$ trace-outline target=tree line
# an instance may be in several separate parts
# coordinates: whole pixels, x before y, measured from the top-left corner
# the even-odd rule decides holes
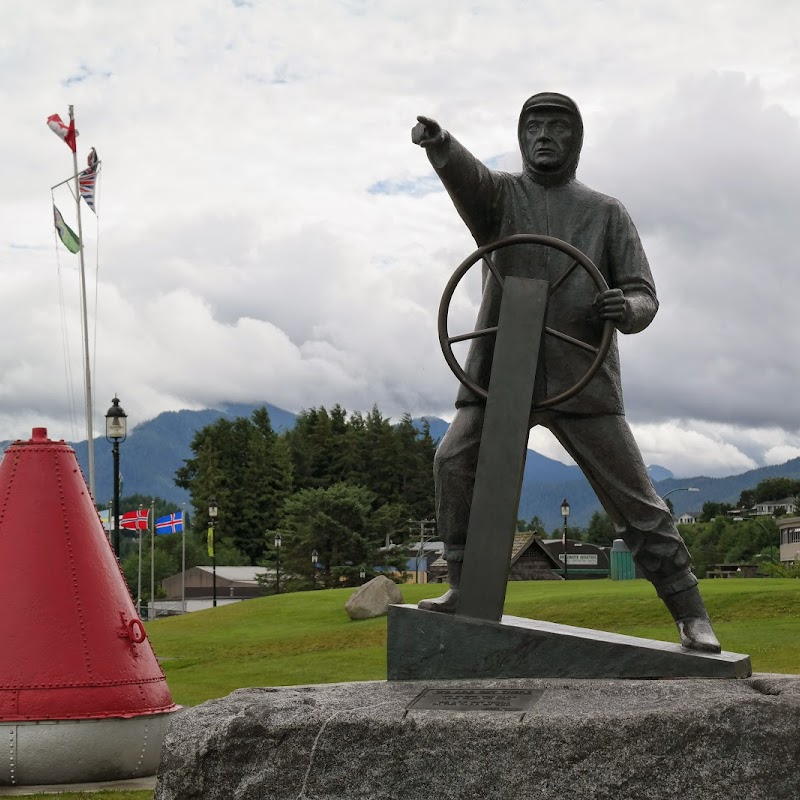
[[[397,545],[407,540],[414,521],[434,518],[432,466],[436,445],[425,422],[419,431],[407,413],[395,425],[375,407],[368,413],[350,413],[337,404],[330,409],[322,407],[300,411],[293,429],[278,433],[273,430],[267,408],[257,409],[251,417],[221,418],[196,432],[191,443],[192,455],[176,473],[174,483],[190,492],[191,508],[187,514],[186,568],[212,563],[207,549],[208,505],[213,498],[220,510],[215,527],[216,564],[276,567],[278,554],[274,539],[279,535],[282,583],[285,590],[356,584],[362,570],[372,578],[374,565],[401,566],[406,551],[399,549],[394,557],[380,549],[389,541]],[[700,525],[678,526],[691,552],[696,573],[703,578],[709,564],[756,562],[777,563],[778,529],[769,517],[759,517],[758,522],[728,518],[725,512],[734,508],[730,503],[704,503]],[[157,593],[161,580],[182,570],[182,535],[156,536],[153,568]],[[741,493],[738,508],[800,494],[800,481],[784,478],[770,478]],[[605,512],[595,511],[585,529],[569,525],[567,537],[609,547],[618,535]],[[139,582],[138,536],[124,540],[121,556],[123,571],[134,596]],[[150,595],[150,547],[147,541],[142,548],[142,593],[145,603]],[[518,520],[518,529],[547,535],[540,519]],[[155,518],[175,510],[174,505],[155,497]],[[125,505],[150,507],[151,497],[126,496]],[[564,528],[557,527],[548,535],[560,539]]]
[[[282,587],[286,590],[358,583],[362,567],[371,578],[376,564],[397,565],[406,558],[378,552],[388,540],[397,545],[407,537],[410,520],[433,517],[433,489],[432,466],[436,445],[424,420],[419,430],[407,413],[394,424],[375,407],[368,413],[348,412],[339,406],[313,408],[299,412],[294,428],[277,434],[265,407],[256,410],[251,417],[221,418],[196,432],[191,443],[192,455],[176,473],[175,484],[189,492],[191,499],[186,538],[186,568],[212,563],[207,547],[208,505],[214,499],[219,510],[214,527],[216,564],[276,566],[278,552],[274,541],[279,534]],[[162,579],[181,570],[181,534],[156,536],[154,564],[156,592]],[[138,541],[128,539],[122,554],[123,569],[133,592],[138,582]],[[149,598],[150,543],[142,552],[144,596]],[[155,516],[175,510],[158,499]]]

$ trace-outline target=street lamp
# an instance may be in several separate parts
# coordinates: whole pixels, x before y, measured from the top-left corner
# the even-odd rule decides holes
[[[696,487],[677,487],[670,490],[660,497],[662,499],[666,499],[666,497],[675,492],[681,491],[694,492],[698,492],[701,490]]]
[[[316,585],[316,569],[318,561],[319,556],[318,551],[314,549],[311,555],[311,562],[314,569],[312,576],[312,579],[315,589]]]
[[[210,520],[211,539],[212,573],[212,603],[213,607],[217,607],[216,576],[216,545],[215,526],[218,513],[218,507],[215,499],[209,500],[208,513]]]
[[[660,497],[662,500],[666,500],[669,495],[675,492],[681,491],[694,492],[698,492],[701,490],[696,487],[677,487],[670,490]],[[668,506],[671,514],[674,515],[672,507]]]
[[[365,567],[366,566],[362,565],[359,572],[359,576],[362,581],[365,579],[366,573]]]
[[[280,594],[280,557],[281,537],[280,533],[276,533],[274,540],[274,544],[276,551],[276,594]]]
[[[570,512],[570,507],[566,498],[562,501],[561,508],[561,512],[563,519],[563,526],[562,545],[564,553],[564,579],[568,580],[568,568],[567,545],[567,523]]]
[[[119,404],[119,400],[116,394],[112,401],[112,405],[108,410],[105,416],[106,422],[106,440],[112,443],[113,465],[113,499],[114,551],[118,560],[120,555],[120,540],[119,517],[120,489],[119,444],[126,439],[127,431],[127,415]]]

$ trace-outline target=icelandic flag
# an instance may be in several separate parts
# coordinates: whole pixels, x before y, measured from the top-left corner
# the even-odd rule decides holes
[[[183,512],[179,511],[156,519],[155,527],[155,531],[158,535],[175,533],[176,532],[183,532]]]
[[[70,120],[69,126],[65,125],[59,115],[53,114],[47,118],[48,127],[66,143],[74,153],[76,150],[76,138],[78,134],[75,128],[74,120]]]
[[[141,510],[126,512],[121,515],[119,523],[119,527],[123,529],[148,529],[149,508]]]
[[[96,214],[95,203],[95,193],[96,181],[99,171],[101,162],[99,160],[95,149],[91,147],[87,161],[88,164],[87,168],[80,172],[78,176],[79,191],[81,196],[92,211]]]

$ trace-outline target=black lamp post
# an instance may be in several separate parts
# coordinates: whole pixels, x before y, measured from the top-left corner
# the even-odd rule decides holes
[[[280,559],[281,537],[280,533],[276,533],[274,541],[274,545],[276,550],[276,594],[280,594]]]
[[[311,560],[314,570],[312,577],[313,582],[315,588],[316,584],[316,569],[319,557],[318,552],[315,548],[311,555]]]
[[[562,542],[564,554],[564,577],[566,581],[568,578],[568,566],[567,543],[567,523],[570,512],[570,508],[566,498],[562,501],[561,508],[561,512],[563,519],[563,529]]]
[[[119,398],[115,395],[112,401],[112,405],[108,410],[105,416],[106,422],[106,439],[112,443],[113,465],[113,528],[114,534],[113,539],[115,556],[119,559],[120,553],[120,540],[119,517],[120,493],[119,444],[126,439],[127,431],[127,416],[119,403]]]
[[[366,576],[366,570],[364,565],[362,565],[359,572],[359,576],[363,584],[363,582]]]
[[[216,541],[215,526],[218,513],[218,507],[215,499],[209,500],[208,513],[210,521],[209,523],[211,531],[211,539],[212,545],[211,549],[212,563],[212,603],[213,607],[217,607],[216,574]]]

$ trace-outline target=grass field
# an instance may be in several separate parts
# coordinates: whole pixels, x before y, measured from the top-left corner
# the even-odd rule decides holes
[[[343,607],[352,590],[346,589],[273,596],[151,623],[147,629],[176,701],[187,706],[225,695],[239,687],[385,679],[386,617],[355,622],[348,618]],[[761,579],[701,581],[701,588],[724,650],[750,653],[754,671],[800,673],[800,580]],[[614,582],[604,580],[565,582],[514,582],[509,585],[505,613],[656,639],[677,642],[677,631],[664,606],[646,581]],[[401,586],[404,602],[413,602],[440,593],[441,586]]]
[[[346,589],[273,596],[152,622],[146,627],[177,704],[194,705],[243,687],[385,679],[386,617],[355,622],[349,619],[343,607],[352,590]],[[701,580],[701,589],[723,649],[750,654],[755,672],[800,673],[800,580],[781,579]],[[677,642],[677,630],[648,581],[613,582],[602,580],[566,582],[516,582],[509,584],[505,610],[508,614],[668,641]],[[37,796],[62,800],[152,800],[150,791],[83,793]],[[442,586],[401,586],[404,602],[416,603],[419,599],[440,594]]]

